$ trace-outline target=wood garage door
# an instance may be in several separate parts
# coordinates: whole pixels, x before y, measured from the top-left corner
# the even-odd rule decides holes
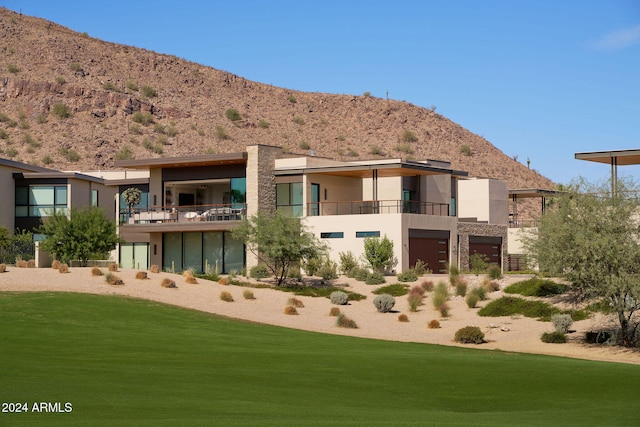
[[[409,229],[409,266],[413,267],[418,259],[428,264],[427,267],[434,273],[447,273],[447,268],[449,261],[449,231]]]
[[[493,264],[502,265],[501,252],[502,254],[502,239],[499,237],[471,236],[469,238],[469,257],[475,253],[484,254],[487,258],[489,263]]]

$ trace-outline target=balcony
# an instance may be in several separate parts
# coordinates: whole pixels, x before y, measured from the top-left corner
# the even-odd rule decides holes
[[[121,224],[151,224],[174,223],[189,223],[233,221],[242,220],[246,215],[246,205],[235,203],[233,204],[197,205],[173,207],[174,208],[159,207],[144,209],[135,209],[131,213],[127,208],[120,211],[120,220]]]
[[[450,216],[449,204],[439,203],[398,200],[373,200],[371,201],[353,201],[323,202],[307,203],[307,216],[343,215],[389,214],[403,213],[412,214],[442,216]]]

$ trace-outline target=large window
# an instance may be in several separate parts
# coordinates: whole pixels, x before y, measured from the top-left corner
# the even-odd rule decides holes
[[[303,212],[303,189],[301,181],[300,183],[280,183],[276,185],[276,208],[282,211],[284,214],[295,217],[301,217]]]
[[[54,212],[63,213],[67,213],[67,185],[56,186],[33,185],[31,186],[24,186],[16,187],[15,200],[15,217],[45,217],[50,215]]]
[[[174,233],[165,233],[163,237],[163,268],[179,272],[190,268],[197,272],[216,271],[220,273],[228,273],[234,270],[239,271],[245,267],[245,255],[243,242],[232,238],[231,232],[176,232]]]

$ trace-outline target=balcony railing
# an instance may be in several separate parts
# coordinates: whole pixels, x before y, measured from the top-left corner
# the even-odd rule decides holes
[[[509,223],[509,228],[528,228],[537,227],[537,220],[535,219],[522,219],[518,218],[516,219],[510,218]]]
[[[411,213],[423,215],[446,216],[450,216],[449,204],[427,202],[396,200],[379,200],[375,201],[352,201],[326,202],[307,203],[307,216],[342,215],[377,214]]]
[[[246,214],[246,204],[234,204],[199,205],[191,206],[169,207],[154,207],[147,209],[135,209],[131,212],[127,209],[122,209],[120,213],[120,223],[137,224],[170,223],[187,223],[213,221],[235,221],[243,219]]]

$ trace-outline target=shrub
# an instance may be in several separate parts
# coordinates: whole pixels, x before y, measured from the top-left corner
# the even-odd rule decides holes
[[[415,133],[410,130],[406,129],[408,130],[404,130],[402,134],[402,140],[407,143],[416,142],[418,139]]]
[[[218,280],[218,283],[221,285],[225,285],[225,286],[229,284],[229,279],[224,277]]]
[[[473,273],[477,275],[488,270],[489,264],[487,255],[480,253],[475,252],[471,255],[469,259],[470,268]]]
[[[136,274],[135,278],[141,280],[147,279],[147,272],[143,271],[137,271]]]
[[[501,267],[495,264],[491,264],[493,265],[490,265],[487,271],[488,275],[489,278],[493,280],[498,280],[502,278],[502,272]]]
[[[132,91],[138,91],[138,86],[134,81],[130,80],[128,80],[125,85],[127,89],[131,90]]]
[[[31,259],[27,261],[27,268],[34,268],[36,267],[35,262],[35,260],[33,259]]]
[[[300,125],[304,125],[305,123],[305,119],[299,116],[294,116],[294,118],[292,119],[294,123]]]
[[[526,296],[533,296],[542,297],[560,294],[566,291],[568,287],[565,285],[554,282],[550,280],[537,278],[536,277],[523,281],[517,282],[505,288],[503,292],[513,294],[520,294]]]
[[[142,87],[141,85],[141,92],[145,98],[152,98],[157,96],[157,91],[152,87],[147,85],[143,85]]]
[[[102,276],[103,274],[103,273],[101,269],[97,267],[93,267],[91,270],[91,275],[94,276]]]
[[[340,309],[337,307],[332,307],[330,310],[329,316],[335,317],[340,315]]]
[[[226,110],[225,115],[228,119],[232,121],[236,121],[241,120],[242,117],[241,117],[240,113],[235,109],[231,108]]]
[[[369,274],[369,272],[367,269],[360,267],[355,267],[346,275],[349,277],[355,278],[356,280],[364,282]]]
[[[7,67],[7,69],[10,73],[15,74],[19,72],[20,72],[20,68],[17,65],[13,64],[8,64]]]
[[[553,325],[556,332],[563,334],[568,333],[569,329],[573,323],[572,317],[568,314],[555,314],[551,316],[551,321]]]
[[[1,263],[0,266],[0,273],[2,273],[6,272],[6,265],[5,263]]]
[[[349,318],[343,314],[340,314],[337,319],[336,324],[339,327],[356,329],[358,327],[355,321]]]
[[[504,316],[509,316],[517,314],[521,314],[527,317],[535,318],[543,320],[549,320],[552,315],[560,312],[559,309],[541,301],[533,301],[515,297],[506,296],[499,299],[492,301],[477,312],[481,316],[495,317]]]
[[[422,294],[416,293],[410,293],[407,299],[408,299],[409,307],[411,312],[416,312],[418,307],[423,304],[422,303],[423,298]]]
[[[118,264],[113,262],[108,264],[108,270],[114,272],[118,271]]]
[[[373,303],[376,308],[379,312],[384,313],[388,312],[392,309],[395,304],[395,300],[394,297],[388,294],[383,294],[375,297]]]
[[[250,268],[250,276],[258,280],[272,276],[268,269],[264,264],[260,264]]]
[[[472,151],[470,146],[465,144],[460,147],[460,153],[467,156],[471,156],[472,155]]]
[[[61,263],[58,269],[59,272],[62,273],[69,273],[69,268],[68,264],[64,263]]]
[[[309,150],[310,148],[310,147],[309,143],[305,141],[301,141],[298,145],[300,149],[305,150]]]
[[[428,324],[428,328],[431,329],[437,329],[441,327],[439,321],[435,319],[432,319]]]
[[[386,281],[383,274],[379,272],[375,271],[367,274],[365,281],[365,283],[369,285],[373,285],[382,284],[386,282]]]
[[[358,266],[358,263],[355,256],[350,250],[346,252],[339,252],[340,265],[340,269],[342,273],[346,275],[349,271]]]
[[[110,285],[115,286],[125,285],[122,279],[111,272],[109,272],[105,277],[106,282]]]
[[[485,278],[482,283],[481,286],[486,292],[492,292],[499,291],[500,289],[500,285],[497,281],[493,280],[489,280],[488,278]]]
[[[131,149],[127,146],[123,146],[115,155],[115,159],[120,160],[129,160],[133,158],[133,153]]]
[[[176,284],[174,283],[176,282],[171,279],[167,278],[164,278],[161,283],[161,286],[167,288],[177,288]]]
[[[140,111],[136,111],[132,116],[132,121],[143,125],[146,126],[150,124],[154,123],[153,115],[150,112],[144,113]]]
[[[413,282],[417,280],[418,279],[418,275],[415,270],[411,269],[409,269],[397,275],[397,279],[402,282]]]
[[[296,307],[292,306],[286,306],[284,310],[284,314],[289,315],[297,315],[298,313]]]
[[[431,292],[434,288],[434,283],[431,281],[424,281],[419,285],[427,292]]]
[[[216,125],[215,130],[215,136],[219,138],[220,139],[225,140],[230,139],[230,137],[228,133],[226,131],[224,127],[220,125]]]
[[[294,96],[290,94],[287,98],[289,102],[293,103],[294,105],[297,101],[298,100]]]
[[[464,280],[460,279],[458,279],[455,285],[456,293],[457,296],[465,297],[467,293],[467,284]]]
[[[432,301],[434,308],[439,309],[449,298],[449,292],[447,286],[444,282],[439,282],[434,291],[432,297]]]
[[[53,160],[51,156],[47,154],[42,158],[42,162],[46,165],[53,163]]]
[[[196,284],[198,283],[196,278],[193,276],[187,276],[185,279],[185,283],[190,284]]]
[[[52,263],[51,267],[54,269],[58,269],[60,265],[60,261],[56,260],[53,260]]]
[[[405,314],[400,314],[398,317],[398,321],[401,322],[408,322],[409,320],[407,315]]]
[[[487,299],[486,292],[486,288],[483,286],[477,286],[479,287],[474,287],[470,292],[470,294],[472,294],[478,298],[478,300],[483,301]]]
[[[442,303],[438,308],[439,311],[442,317],[448,317],[450,308],[448,304],[446,303]]]
[[[65,147],[61,147],[59,151],[61,155],[67,159],[68,160],[74,162],[78,161],[80,159],[80,155],[74,149],[70,149]]]
[[[150,266],[150,272],[153,273],[159,273],[160,271],[160,269],[158,265],[154,264]]]
[[[255,298],[254,293],[250,290],[244,290],[243,295],[244,299],[250,300],[254,300]]]
[[[69,118],[72,114],[71,110],[68,106],[63,103],[57,103],[52,106],[51,112],[56,116],[61,119]]]
[[[230,292],[226,291],[222,291],[220,294],[220,298],[222,301],[229,302],[233,302],[234,300]]]
[[[452,284],[456,282],[460,273],[460,272],[459,268],[455,265],[449,265],[448,270],[449,275],[449,279]]]
[[[323,263],[318,271],[318,275],[325,280],[333,280],[338,278],[338,271],[337,273],[338,268],[337,263],[327,258]]]
[[[81,65],[79,63],[75,62],[70,64],[70,69],[75,72],[81,71],[82,69]]]
[[[465,301],[466,303],[469,308],[475,308],[477,303],[480,299],[476,293],[472,292],[471,292],[466,296]]]
[[[266,120],[262,119],[260,119],[258,123],[258,127],[262,128],[264,129],[269,128],[270,124]]]
[[[480,344],[484,343],[484,334],[479,327],[475,326],[467,326],[457,330],[453,339],[457,342],[467,344]]]
[[[566,340],[566,336],[564,333],[557,331],[553,331],[555,332],[547,332],[543,333],[541,337],[541,341],[547,343],[566,343],[567,339]]]
[[[421,276],[425,274],[429,271],[430,273],[430,271],[427,267],[427,263],[423,262],[422,260],[418,259],[415,264],[413,268],[413,269],[418,276]]]
[[[104,82],[102,86],[104,90],[118,92],[120,92],[120,90],[114,83],[110,82]]]
[[[287,303],[288,305],[293,306],[297,308],[304,308],[304,303],[300,300],[294,297],[290,297],[292,298],[289,298]]]
[[[426,291],[422,286],[418,285],[414,285],[410,290],[409,293],[411,294],[415,294],[424,295]]]
[[[346,305],[348,302],[348,294],[345,293],[341,291],[333,291],[330,295],[330,300],[332,304],[339,305]]]
[[[603,344],[609,342],[612,338],[612,334],[607,331],[590,331],[585,333],[585,342],[589,344]]]
[[[395,297],[407,295],[409,291],[408,285],[397,283],[389,285],[376,289],[373,293],[377,295],[388,294]]]

